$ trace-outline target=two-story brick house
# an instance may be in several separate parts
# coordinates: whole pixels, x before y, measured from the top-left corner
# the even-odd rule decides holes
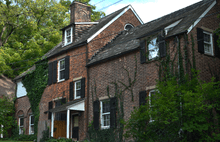
[[[63,35],[63,41],[43,56],[49,61],[48,84],[43,94],[39,105],[40,113],[38,128],[38,141],[42,136],[42,131],[46,129],[46,123],[50,128],[51,137],[59,138],[60,137],[72,138],[80,140],[84,139],[86,135],[88,123],[88,113],[89,108],[88,104],[89,100],[88,95],[89,82],[88,73],[88,69],[86,65],[89,59],[102,47],[112,40],[120,31],[127,30],[133,27],[143,24],[143,22],[131,6],[129,5],[111,14],[106,16],[95,22],[91,22],[91,7],[79,2],[73,2],[70,6],[71,16],[70,24],[62,29]]]
[[[219,27],[220,19],[216,17],[219,13],[220,5],[220,0],[204,0],[157,19],[140,26],[134,28],[128,31],[123,31],[110,43],[100,49],[98,54],[94,55],[89,61],[87,65],[89,72],[89,115],[88,113],[89,122],[93,122],[95,129],[102,129],[115,127],[116,120],[114,120],[117,113],[114,106],[116,100],[115,97],[115,86],[111,82],[117,82],[122,90],[126,88],[119,81],[129,86],[129,81],[127,74],[127,70],[130,74],[131,79],[133,79],[135,74],[135,69],[137,68],[137,72],[136,81],[132,88],[134,96],[133,101],[130,91],[125,92],[123,97],[124,119],[128,120],[132,111],[141,104],[146,102],[147,95],[151,98],[154,94],[156,82],[159,78],[159,67],[155,64],[159,64],[158,60],[156,60],[156,57],[163,59],[169,54],[172,61],[177,50],[178,42],[179,40],[181,55],[177,54],[176,56],[182,56],[185,74],[191,69],[195,58],[196,69],[200,71],[200,76],[202,80],[209,81],[214,74],[219,75],[220,71],[219,47],[217,45],[217,37],[214,32]],[[191,62],[191,67],[188,63],[186,68],[185,66],[185,62]],[[110,100],[108,95],[107,88],[109,88]],[[135,56],[137,60],[137,67],[135,63]],[[184,56],[187,52],[187,61]],[[178,70],[178,66],[174,67],[179,71]],[[177,57],[175,62],[178,62]]]

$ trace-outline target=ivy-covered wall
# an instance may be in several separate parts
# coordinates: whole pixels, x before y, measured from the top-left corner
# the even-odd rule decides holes
[[[22,82],[26,89],[27,93],[27,95],[29,99],[31,105],[31,109],[34,116],[34,133],[37,137],[38,124],[40,112],[39,109],[39,104],[43,93],[45,88],[46,88],[47,84],[48,76],[48,64],[47,60],[43,60],[45,61],[42,61],[37,64],[36,63],[36,68],[34,71],[29,73],[22,81]]]

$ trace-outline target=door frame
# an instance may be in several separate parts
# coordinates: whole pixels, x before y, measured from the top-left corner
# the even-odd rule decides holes
[[[79,113],[72,113],[71,116],[71,137],[72,139],[72,135],[73,123],[73,117],[77,115],[79,116]]]

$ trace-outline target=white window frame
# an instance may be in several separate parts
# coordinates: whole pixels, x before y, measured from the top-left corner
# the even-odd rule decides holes
[[[81,80],[77,80],[79,81],[75,81],[74,86],[74,98],[77,99],[81,98],[81,96],[76,96],[76,94],[77,90],[81,90]],[[76,84],[79,83],[80,81],[80,89],[76,89]]]
[[[148,49],[147,48],[149,55],[148,53],[148,59],[151,60],[156,58],[159,57],[159,53],[158,55],[159,51],[159,45],[157,41],[157,37],[156,37],[152,39],[148,45],[148,48],[147,46]],[[155,50],[153,49],[157,49],[157,55],[154,57],[150,57],[150,50]],[[151,43],[155,40],[156,40],[156,45],[154,45],[154,48],[150,49],[149,48],[150,45],[153,46]]]
[[[150,92],[149,90],[149,108],[152,109],[150,108],[154,106],[151,104],[151,93],[155,93],[156,91],[155,90],[151,90]],[[155,121],[155,119],[154,121],[150,115],[150,121],[148,122],[152,122]]]
[[[19,135],[23,134],[24,132],[24,117],[20,117],[19,118]],[[23,128],[23,132],[22,134],[20,130],[21,128],[20,123],[22,118],[23,118],[23,123],[22,130]]]
[[[35,117],[32,115],[29,115],[29,134],[33,134],[35,133],[31,133],[31,126],[34,126],[34,124],[31,124],[31,118],[32,116]]]
[[[64,60],[64,64],[65,64],[65,58],[64,58],[58,61],[58,82],[64,81],[65,79],[66,78],[60,79],[60,71],[66,70],[65,69],[65,65],[64,65],[64,69],[60,70],[60,62]]]
[[[65,45],[64,43],[65,46],[71,44],[72,42],[72,27],[71,27],[65,30],[65,39],[64,37]],[[71,42],[67,43],[67,31],[70,30],[70,41]]]
[[[206,42],[204,38],[204,53],[208,55],[212,55],[213,57],[213,44],[212,33],[211,33],[204,31],[203,30],[203,34],[211,35],[210,36],[210,42]],[[206,52],[205,49],[205,44],[207,44],[211,45],[211,52]]]
[[[110,100],[102,100],[102,101],[100,101],[100,120],[101,120],[101,129],[109,129],[110,128],[110,123],[109,123],[109,126],[104,126],[104,120],[103,120],[103,115],[110,115],[110,111],[106,113],[103,113],[103,103],[104,101],[109,101],[110,102]],[[109,121],[110,121],[110,118]],[[111,107],[109,106],[109,107]],[[110,104],[109,104],[110,105]]]
[[[126,27],[128,25],[132,26],[133,29],[134,27],[132,24],[128,23],[124,26],[124,30],[127,30]]]

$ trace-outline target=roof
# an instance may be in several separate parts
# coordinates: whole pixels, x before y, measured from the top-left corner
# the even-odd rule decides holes
[[[51,112],[58,112],[67,110],[67,107],[78,103],[84,100],[84,98],[80,98],[82,99],[77,99],[66,103],[62,105],[55,108],[48,110]]]
[[[92,26],[86,30],[84,32],[81,36],[76,39],[74,43],[69,46],[62,47],[62,42],[60,43],[43,56],[43,58],[48,58],[54,56],[58,54],[65,53],[67,50],[78,47],[87,43],[88,39],[89,39],[94,36],[94,34],[98,33],[101,30],[112,21],[116,17],[119,15],[128,8],[133,8],[129,5],[123,8],[118,10],[118,11],[113,12],[113,13],[106,16],[98,20],[98,24],[96,24]]]
[[[132,51],[137,48],[137,40],[143,37],[145,37],[156,36],[156,35],[164,30],[164,28],[170,25],[179,20],[181,20],[176,26],[171,29],[170,30],[166,36],[166,37],[170,37],[181,33],[187,32],[187,28],[188,30],[192,24],[193,25],[196,20],[211,6],[213,5],[213,0],[208,0],[204,1],[201,1],[187,7],[174,12],[157,19],[131,29],[132,30],[126,31],[125,31],[119,35],[111,42],[107,45],[99,50],[90,60],[87,66],[89,66],[93,65],[110,58],[116,57],[116,55],[124,54],[126,52]]]
[[[19,80],[20,79],[24,77],[30,72],[34,71],[36,68],[36,66],[34,64],[33,66],[18,76],[13,79],[13,81]]]
[[[4,96],[8,97],[8,99],[9,97],[11,101],[12,99],[15,95],[15,88],[16,86],[14,82],[10,79],[3,75],[0,75],[0,98],[2,98]]]

